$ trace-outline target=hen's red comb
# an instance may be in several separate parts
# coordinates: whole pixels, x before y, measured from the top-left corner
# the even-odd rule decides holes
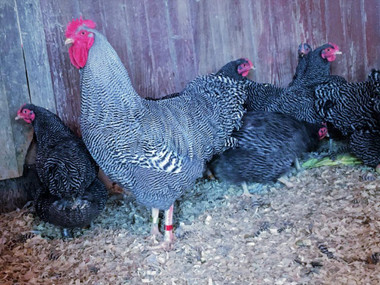
[[[70,38],[77,30],[80,26],[84,25],[89,28],[94,29],[96,26],[95,22],[94,22],[91,20],[85,20],[81,17],[77,19],[74,19],[70,22],[68,23],[65,34],[66,38]]]
[[[334,49],[339,51],[339,49],[338,45],[335,44],[331,42],[328,43],[331,45],[332,45]]]

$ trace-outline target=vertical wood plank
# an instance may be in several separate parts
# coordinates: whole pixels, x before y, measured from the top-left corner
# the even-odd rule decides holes
[[[24,51],[25,63],[27,71],[28,83],[31,101],[33,104],[44,107],[56,114],[55,99],[51,79],[51,75],[48,57],[47,55],[45,34],[43,28],[42,17],[40,7],[39,0],[16,0],[21,32],[22,42]]]
[[[79,122],[80,110],[80,99],[79,76],[78,70],[73,67],[70,62],[68,52],[68,48],[64,45],[65,37],[64,35],[67,23],[80,15],[80,9],[77,0],[61,1],[40,0],[40,5],[43,17],[42,17],[45,34],[48,58],[49,58],[52,81],[56,104],[56,110],[58,115],[63,121],[67,125],[76,133],[80,134]]]
[[[13,137],[13,133],[11,121],[12,116],[8,107],[8,102],[7,93],[5,89],[5,84],[1,75],[0,78],[0,116],[0,143],[3,147],[0,153],[0,180],[20,176],[16,156],[16,148]]]
[[[32,133],[31,128],[21,123],[14,120],[18,109],[23,104],[29,102],[29,98],[22,47],[21,44],[17,13],[14,0],[2,0],[0,3],[0,55],[0,67],[1,83],[0,88],[1,96],[1,106],[0,119],[1,129],[0,144],[4,147],[0,153],[0,179],[10,178],[20,176],[22,173],[25,155],[30,142]]]

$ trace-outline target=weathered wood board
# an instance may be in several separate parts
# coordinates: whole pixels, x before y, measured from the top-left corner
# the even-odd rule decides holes
[[[0,144],[1,148],[0,155],[0,179],[16,177],[21,175],[26,151],[31,140],[31,128],[21,124],[14,120],[18,108],[24,103],[29,102],[28,88],[27,84],[25,67],[17,16],[17,12],[14,0],[0,0],[0,55],[0,72],[1,76],[0,87]]]

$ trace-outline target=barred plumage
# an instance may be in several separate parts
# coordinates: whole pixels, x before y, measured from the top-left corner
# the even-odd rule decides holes
[[[353,133],[350,137],[349,142],[350,150],[359,158],[367,165],[371,167],[377,167],[380,163],[380,130],[361,130]]]
[[[285,89],[268,83],[262,84],[250,81],[250,86],[248,90],[247,109],[255,111],[262,110],[290,115],[299,120],[311,123],[318,124],[322,122],[322,118],[319,113],[315,110],[315,103],[314,90],[317,85],[328,82],[345,81],[344,79],[338,76],[330,75],[330,61],[321,56],[328,49],[331,56],[335,56],[334,51],[329,51],[335,47],[331,44],[326,44],[307,54],[304,59],[300,60],[293,80]]]
[[[243,124],[240,130],[235,132],[234,137],[238,139],[238,144],[236,148],[228,150],[214,159],[210,166],[213,170],[217,178],[235,183],[248,182],[256,182],[265,183],[274,181],[289,170],[292,164],[301,154],[314,148],[319,142],[318,132],[321,127],[299,121],[288,115],[261,111],[254,112],[250,111],[243,117]]]
[[[84,191],[83,195],[74,199],[66,198],[61,198],[51,195],[47,192],[42,192],[38,197],[35,202],[36,213],[42,220],[64,228],[69,228],[84,227],[90,225],[91,221],[95,219],[101,212],[104,208],[108,197],[108,191],[99,179],[95,178],[88,188]]]
[[[298,51],[298,63],[296,69],[296,71],[293,77],[293,79],[288,85],[288,87],[299,84],[299,82],[303,77],[307,69],[307,54],[309,54],[312,50],[311,46],[309,44],[305,43],[301,43],[299,46]]]
[[[326,121],[330,122],[345,135],[351,134],[355,131],[363,129],[377,129],[379,126],[379,114],[377,110],[380,99],[380,95],[376,91],[377,85],[370,81],[354,83],[346,83],[340,84],[334,83],[320,86],[315,90],[316,100],[315,104],[318,112]]]
[[[91,157],[84,144],[55,114],[41,107],[36,106],[32,104],[27,104],[19,111],[30,110],[35,114],[35,118],[32,122],[37,145],[36,162],[36,169],[40,180],[44,188],[52,195],[62,198],[70,198],[80,196],[96,177],[95,163]]]
[[[200,76],[188,84],[182,92],[172,94],[161,100],[144,99],[137,94],[132,85],[128,73],[114,50],[105,37],[93,29],[96,25],[90,20],[77,19],[70,22],[66,30],[66,43],[72,43],[69,52],[71,63],[80,70],[81,80],[81,128],[84,141],[95,160],[110,178],[133,192],[137,201],[152,209],[152,233],[155,237],[158,233],[158,217],[159,209],[165,209],[165,247],[174,240],[172,228],[173,203],[184,191],[192,186],[197,178],[202,176],[205,163],[214,155],[223,151],[230,146],[232,132],[240,126],[240,120],[244,113],[243,103],[246,99],[246,84],[222,73]],[[247,61],[247,66],[236,66],[243,75],[247,73],[252,64]]]
[[[331,64],[335,59],[335,55],[340,52],[338,47],[332,43],[328,43],[321,46],[317,48],[311,52],[306,56],[306,66],[304,74],[300,79],[300,83],[298,85],[302,86],[305,88],[314,88],[321,84],[332,83],[343,83],[347,81],[344,78],[336,75],[331,75],[330,68],[331,70]],[[332,59],[327,59],[329,55]]]
[[[131,84],[128,74],[114,50],[102,34],[84,27],[95,35],[95,41],[89,52],[87,63],[81,71],[81,124],[83,139],[92,155],[101,167],[113,180],[130,189],[135,195],[137,200],[148,207],[163,209],[168,209],[184,190],[192,186],[196,179],[202,175],[204,163],[214,155],[223,151],[228,147],[227,142],[234,129],[239,127],[241,117],[244,112],[242,104],[245,100],[245,85],[234,79],[220,74],[201,76],[189,83],[181,93],[161,100],[146,100],[138,96]]]
[[[104,207],[108,196],[108,192],[104,185],[97,178],[97,172],[96,165],[86,148],[85,144],[53,113],[41,107],[36,106],[32,104],[26,104],[18,111],[18,118],[22,118],[33,125],[37,148],[36,155],[36,168],[40,184],[34,189],[33,198],[35,202],[36,213],[42,219],[55,225],[70,228],[87,226],[101,211]]]

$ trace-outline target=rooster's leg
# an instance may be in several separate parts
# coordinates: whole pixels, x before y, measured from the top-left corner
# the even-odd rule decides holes
[[[159,219],[159,209],[157,208],[152,208],[152,222],[151,233],[154,240],[157,236],[161,236],[161,232],[160,234],[158,227]]]
[[[250,194],[250,193],[248,189],[248,186],[246,182],[243,182],[242,184],[243,192],[242,196],[247,197],[251,197],[254,195]]]
[[[174,241],[173,227],[172,223],[173,219],[173,211],[174,205],[171,205],[169,209],[165,211],[165,227],[164,242],[157,246],[150,247],[150,249],[155,250],[163,249],[167,251],[171,250],[172,248],[172,244]],[[157,222],[158,220],[158,209],[154,209],[152,210],[153,218],[156,214],[157,218]],[[152,232],[157,230],[158,233],[158,226],[155,227],[153,223],[152,230]],[[155,211],[157,211],[157,215],[156,213]]]
[[[173,211],[174,205],[171,205],[169,209],[165,211],[165,232],[164,239],[165,243],[172,243],[174,242],[173,225]]]

